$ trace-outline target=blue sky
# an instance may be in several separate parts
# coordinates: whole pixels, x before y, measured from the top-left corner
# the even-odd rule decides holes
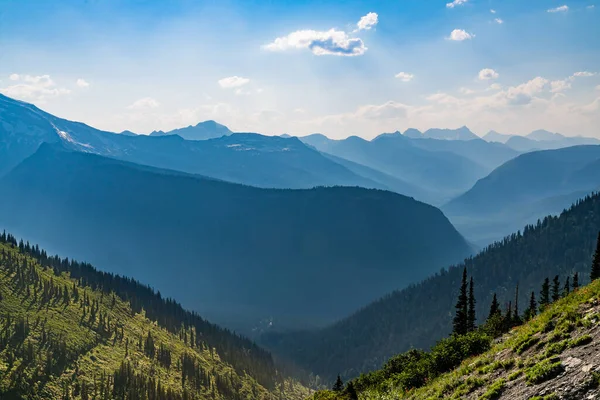
[[[309,1],[90,0],[68,1],[0,0],[0,92],[30,102],[54,114],[114,132],[126,129],[141,133],[184,126],[212,118],[238,131],[253,131],[269,134],[305,134],[320,132],[338,138],[355,135],[370,138],[382,132],[419,128],[468,126],[480,135],[490,130],[522,135],[539,127],[571,135],[600,136],[600,1],[508,0],[457,0]]]

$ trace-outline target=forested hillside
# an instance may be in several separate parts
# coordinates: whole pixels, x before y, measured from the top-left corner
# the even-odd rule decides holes
[[[392,290],[420,280],[447,264],[461,260],[471,252],[468,244],[438,209],[404,196],[385,191],[340,187],[299,190],[259,189],[177,172],[147,167],[90,154],[70,151],[47,143],[0,181],[0,219],[8,229],[60,253],[87,260],[103,270],[128,275],[154,286],[191,308],[221,323],[226,322],[239,329],[240,322],[255,323],[264,318],[274,317],[275,323],[318,324],[329,323]]]
[[[517,284],[520,290],[519,309],[526,309],[528,299],[526,293],[539,290],[539,285],[545,278],[557,275],[561,283],[578,271],[583,284],[586,280],[600,225],[600,194],[595,194],[585,198],[557,217],[546,217],[535,225],[526,226],[523,233],[518,232],[490,246],[474,257],[468,259],[463,263],[449,268],[416,285],[393,293],[371,304],[349,317],[340,321],[332,326],[322,330],[266,335],[262,341],[280,355],[291,359],[329,380],[333,380],[338,373],[345,377],[356,376],[362,372],[379,368],[389,357],[412,348],[428,348],[451,331],[455,300],[464,266],[475,281],[476,312],[482,323],[481,316],[486,315],[494,293],[496,293],[501,306],[514,299]]]
[[[0,398],[5,399],[152,399],[156,400],[211,399],[301,399],[309,392],[277,371],[270,354],[250,341],[206,321],[196,314],[185,311],[179,304],[130,279],[97,271],[90,265],[47,255],[45,251],[4,233],[0,237]]]

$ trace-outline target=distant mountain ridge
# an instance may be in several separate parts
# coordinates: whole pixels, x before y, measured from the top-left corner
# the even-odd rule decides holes
[[[483,244],[502,237],[510,232],[520,228],[525,223],[532,223],[544,215],[558,213],[585,194],[600,189],[600,145],[582,145],[553,150],[537,151],[523,154],[507,162],[479,181],[468,191],[441,207],[458,228],[471,240]]]
[[[317,186],[333,186],[337,185],[389,189],[384,185],[357,175],[305,145],[296,138],[273,137],[247,133],[220,135],[229,131],[226,127],[210,121],[192,127],[153,136],[136,135],[131,132],[119,134],[98,130],[81,123],[68,121],[49,114],[32,105],[0,95],[0,177],[37,150],[41,143],[61,143],[72,149],[156,167],[177,170],[260,187],[291,188],[309,188]],[[189,136],[204,131],[207,127],[218,128],[220,137],[206,140],[186,140],[179,135]]]
[[[158,169],[67,149],[57,144],[43,144],[39,150],[0,180],[0,220],[5,227],[59,252],[90,261],[99,267],[136,277],[218,322],[239,328],[272,316],[278,325],[292,323],[321,324],[337,318],[393,288],[415,282],[450,262],[459,260],[471,253],[471,248],[439,209],[391,192],[351,187],[320,188],[305,190],[260,189],[178,172]]]
[[[194,126],[191,125],[187,127],[175,129],[167,132],[159,131],[153,131],[149,136],[161,136],[178,135],[187,140],[206,140],[231,135],[233,132],[226,127],[212,120],[201,122]]]

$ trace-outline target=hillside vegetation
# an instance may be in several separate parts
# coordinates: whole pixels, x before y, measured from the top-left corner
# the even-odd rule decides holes
[[[249,341],[209,323],[195,314],[184,311],[181,306],[133,280],[96,271],[89,265],[49,256],[36,246],[17,242],[12,235],[1,234],[0,239],[0,399],[152,399],[157,400],[230,399],[300,399],[310,394],[307,390],[278,372],[269,354]]]
[[[316,400],[366,400],[409,399],[413,400],[456,399],[491,400],[500,399],[547,400],[597,399],[600,393],[600,281],[596,280],[586,287],[577,290],[549,306],[539,315],[521,326],[517,327],[493,343],[485,328],[461,338],[450,338],[440,342],[430,353],[412,351],[391,359],[381,371],[364,376],[349,383],[345,389],[338,384],[337,391],[327,391],[316,393],[311,399]],[[444,368],[443,362],[451,364],[457,354],[467,358],[455,368],[432,379],[424,379],[430,372]]]

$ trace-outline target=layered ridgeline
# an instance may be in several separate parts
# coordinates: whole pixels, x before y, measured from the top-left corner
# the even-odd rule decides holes
[[[41,143],[59,143],[78,151],[97,154],[146,165],[208,176],[229,181],[263,187],[292,188],[308,188],[321,185],[326,186],[337,185],[356,186],[389,189],[386,185],[356,174],[305,145],[296,138],[272,137],[249,133],[232,134],[224,127],[210,121],[164,134],[157,133],[153,137],[129,133],[119,134],[97,130],[87,125],[59,118],[45,112],[30,104],[14,100],[0,94],[0,177],[36,151]],[[209,140],[186,140],[206,137],[214,137]]]
[[[519,301],[519,310],[525,310],[529,299],[526,294],[539,290],[540,283],[547,277],[558,275],[561,282],[577,271],[582,281],[586,281],[600,225],[600,195],[596,194],[584,199],[557,217],[548,217],[534,225],[527,226],[523,233],[516,233],[490,246],[474,257],[467,259],[464,263],[441,272],[416,285],[393,293],[369,305],[347,318],[327,328],[319,330],[265,335],[261,342],[281,356],[291,359],[329,381],[333,380],[338,373],[345,377],[353,377],[363,372],[379,368],[389,357],[412,348],[428,348],[451,331],[455,300],[464,266],[475,281],[476,312],[481,323],[496,292],[501,306],[513,300],[517,283],[521,294]]]
[[[580,198],[591,192],[600,188],[600,146],[590,145],[588,146],[577,146],[556,150],[540,151],[524,154],[507,162],[479,181],[468,191],[442,207],[444,211],[455,225],[467,238],[480,244],[488,243],[520,228],[527,223],[532,223],[542,216],[558,213]]]
[[[438,209],[404,196],[385,191],[341,187],[292,190],[261,189],[132,164],[95,155],[65,150],[55,145],[43,145],[37,152],[0,180],[0,219],[7,228],[55,251],[90,261],[100,268],[136,277],[218,322],[239,328],[242,322],[255,323],[261,319],[273,317],[275,326],[285,323],[312,326],[331,322],[393,289],[420,280],[450,263],[463,259],[471,251],[466,242]]]
[[[157,400],[214,399],[303,399],[308,393],[307,389],[278,373],[270,354],[246,339],[209,323],[194,313],[185,311],[179,304],[130,279],[97,271],[91,265],[48,256],[46,252],[6,234],[0,234],[0,397],[10,399],[153,399]]]
[[[381,135],[370,141],[354,136],[341,140],[332,140],[318,134],[302,137],[301,140],[326,154],[330,154],[376,170],[415,187],[421,191],[406,192],[419,199],[435,204],[440,204],[468,190],[475,182],[506,161],[518,155],[518,152],[499,143],[489,143],[478,138],[464,127],[458,130],[430,130],[432,133],[417,139],[415,135],[404,135],[399,132]],[[449,137],[466,139],[450,140]],[[469,132],[472,137],[464,132]]]

